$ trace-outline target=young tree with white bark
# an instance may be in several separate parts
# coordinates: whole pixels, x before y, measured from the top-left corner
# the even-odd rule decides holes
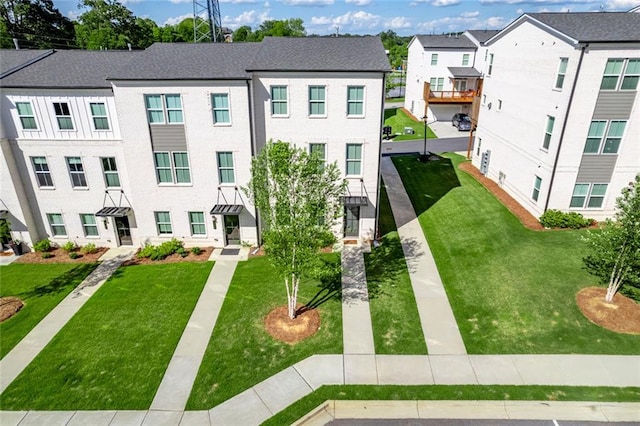
[[[615,294],[624,284],[640,286],[640,174],[628,186],[622,190],[622,194],[616,201],[617,211],[615,215],[615,222],[609,219],[601,230],[589,232],[587,239],[591,249],[591,253],[583,259],[588,271],[599,278],[602,283],[607,285],[606,301],[611,302]]]
[[[291,319],[295,319],[298,292],[301,277],[310,274],[317,263],[321,249],[335,241],[332,231],[342,213],[341,197],[344,193],[346,185],[336,164],[325,164],[318,154],[309,154],[304,150],[280,141],[275,142],[269,141],[261,151],[259,155],[252,160],[252,177],[248,187],[243,189],[258,209],[264,229],[262,235],[264,250],[283,277],[287,295],[288,314]]]

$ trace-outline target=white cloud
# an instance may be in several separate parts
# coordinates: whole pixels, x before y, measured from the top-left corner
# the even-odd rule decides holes
[[[617,10],[626,11],[631,9],[637,6],[640,6],[640,2],[637,0],[610,0],[606,2],[606,10],[608,11]]]
[[[345,3],[350,4],[352,4],[356,6],[366,6],[371,4],[372,2],[372,0],[345,0]]]
[[[458,0],[433,0],[430,5],[437,7],[441,7],[452,6],[460,3],[462,1]]]
[[[385,21],[384,26],[391,29],[395,30],[399,29],[410,28],[412,25],[410,21],[407,18],[403,17],[395,17],[387,21]]]
[[[469,29],[501,29],[506,25],[507,21],[504,17],[495,16],[484,19],[479,19],[478,16],[469,17],[461,16],[456,17],[446,17],[418,24],[417,28],[419,32],[431,32],[435,33],[463,31]]]
[[[228,27],[232,29],[236,29],[241,26],[247,25],[252,27],[258,25],[267,20],[274,19],[269,16],[269,10],[257,11],[259,10],[249,10],[251,11],[246,11],[235,17],[225,16],[222,19],[222,25]]]
[[[309,32],[332,33],[339,27],[341,33],[345,33],[360,30],[371,30],[377,27],[381,22],[381,17],[364,11],[359,11],[353,12],[351,11],[339,16],[315,16],[311,18],[311,24],[309,29],[308,27]]]
[[[170,2],[174,4],[186,3],[190,3],[193,1],[191,0],[170,0]]]
[[[255,4],[259,2],[261,0],[219,0],[220,3],[242,4]],[[189,1],[184,1],[187,2],[192,2],[192,0],[187,0]],[[174,0],[170,0],[172,1]]]
[[[136,3],[140,3],[144,1],[145,0],[123,0],[120,2],[124,5]]]
[[[193,14],[187,14],[179,16],[168,18],[163,24],[163,26],[170,25],[175,25],[183,21],[184,19],[193,17]]]
[[[281,0],[285,5],[290,6],[329,6],[334,4],[334,0]]]
[[[71,20],[73,21],[77,20],[80,15],[81,15],[80,11],[76,10],[70,10],[67,14],[66,16]]]
[[[466,18],[472,18],[476,17],[480,15],[480,12],[478,11],[471,11],[467,12],[463,12],[461,15],[461,17]]]

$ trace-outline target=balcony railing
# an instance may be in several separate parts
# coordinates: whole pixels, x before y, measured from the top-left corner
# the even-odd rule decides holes
[[[473,102],[473,99],[476,94],[476,90],[456,91],[429,91],[429,103],[469,103]]]

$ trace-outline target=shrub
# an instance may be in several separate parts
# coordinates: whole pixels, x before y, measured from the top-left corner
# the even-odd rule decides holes
[[[152,260],[160,260],[164,259],[170,255],[176,253],[180,249],[184,250],[182,242],[174,238],[164,242],[158,246],[156,246],[149,244],[146,245],[139,251],[137,256],[140,258],[149,258]]]
[[[81,253],[86,254],[92,254],[97,252],[97,248],[95,244],[93,243],[89,243],[80,248]]]
[[[176,252],[177,254],[184,258],[185,257],[188,255],[188,251],[183,247],[181,247],[176,250]]]
[[[69,253],[73,252],[76,248],[76,244],[74,242],[70,241],[61,246],[61,247],[65,252]]]
[[[71,259],[76,259],[80,257],[80,254],[74,251],[70,252],[68,253],[70,254],[68,254]]]
[[[547,210],[539,219],[539,222],[546,228],[563,228],[578,229],[590,226],[594,221],[591,219],[586,218],[577,212],[571,212],[567,213],[557,210]]]
[[[154,252],[156,247],[150,244],[145,244],[145,246],[137,253],[137,257],[140,258],[150,258]]]
[[[47,251],[43,252],[42,253],[41,255],[43,259],[47,259],[53,257],[53,254],[49,252],[45,252]]]
[[[39,252],[47,252],[50,250],[51,246],[51,242],[47,239],[43,239],[35,243],[33,246],[34,251]],[[47,257],[42,256],[45,258]]]
[[[192,248],[191,249],[191,253],[197,256],[198,254],[199,256],[202,252],[202,249],[199,247],[194,247]]]

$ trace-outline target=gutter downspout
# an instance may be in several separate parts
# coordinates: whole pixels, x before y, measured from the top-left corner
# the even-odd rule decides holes
[[[255,113],[254,109],[255,105],[253,94],[252,84],[253,80],[253,74],[251,80],[246,80],[247,89],[248,93],[248,108],[250,131],[251,143],[250,141],[251,153],[251,159],[253,160],[257,154],[256,151],[256,145],[255,125],[254,121]],[[262,244],[260,221],[260,217],[259,212],[256,206],[254,206],[256,214],[255,220],[257,237],[257,244],[259,248]]]
[[[384,126],[386,89],[386,83],[387,73],[383,72],[382,77],[381,116],[381,121],[378,134],[379,136],[379,147],[378,161],[377,182],[376,205],[375,219],[373,240],[376,241],[380,238],[379,231],[380,198],[380,194],[382,182],[381,170],[382,150],[382,126]]]
[[[575,77],[573,83],[567,108],[560,136],[559,143],[554,162],[546,201],[543,213],[548,210],[557,168],[560,152],[564,138],[565,133],[577,84],[585,51],[589,47],[589,43],[586,43],[582,48]]]

